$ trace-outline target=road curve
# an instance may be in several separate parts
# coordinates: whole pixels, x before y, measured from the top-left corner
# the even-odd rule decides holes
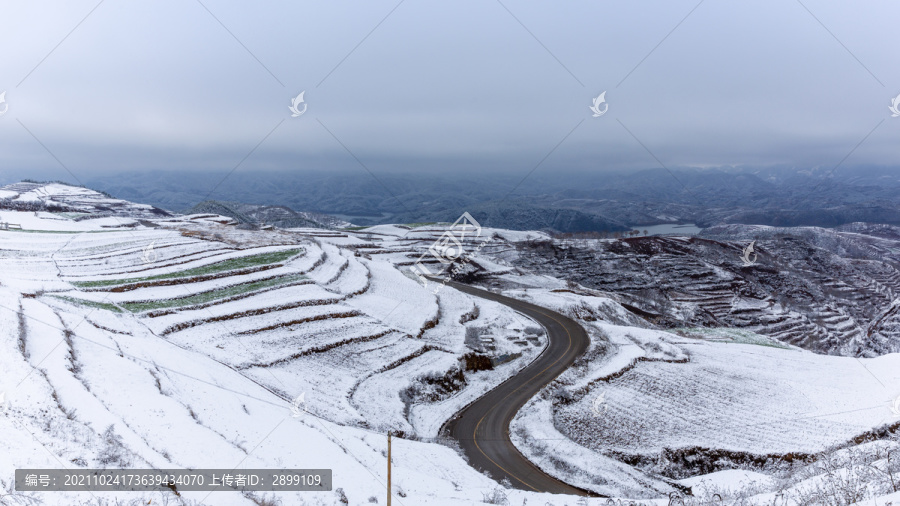
[[[574,321],[558,313],[536,305],[458,283],[448,282],[450,286],[464,293],[501,303],[538,321],[548,331],[548,346],[531,364],[460,411],[442,427],[441,433],[457,440],[472,466],[499,481],[507,478],[513,487],[524,490],[562,494],[589,495],[593,494],[567,484],[543,472],[520,453],[510,441],[509,426],[513,418],[528,400],[568,368],[588,347],[590,340],[583,328]]]

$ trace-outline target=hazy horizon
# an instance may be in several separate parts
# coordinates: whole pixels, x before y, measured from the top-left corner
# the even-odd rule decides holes
[[[866,165],[897,166],[900,118],[892,118],[888,107],[900,91],[900,73],[893,61],[900,5],[884,2],[850,6],[835,2],[727,4],[690,1],[654,6],[596,4],[544,7],[534,2],[438,5],[409,3],[331,4],[307,10],[298,5],[244,7],[220,2],[141,5],[75,2],[48,11],[37,4],[11,6],[1,41],[18,49],[3,56],[6,113],[0,117],[3,175],[26,172],[47,180],[70,173],[79,179],[131,170],[322,170],[447,172],[467,169],[499,172],[633,170],[663,167],[774,166],[835,169]],[[607,114],[593,118],[591,101],[605,90]],[[302,90],[307,111],[293,118],[288,107]]]

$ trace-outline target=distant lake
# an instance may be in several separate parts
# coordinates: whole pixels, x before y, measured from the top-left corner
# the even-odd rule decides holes
[[[697,235],[702,229],[693,224],[661,224],[663,225],[658,225],[638,227],[632,229],[638,231],[642,234],[645,229],[649,235]]]

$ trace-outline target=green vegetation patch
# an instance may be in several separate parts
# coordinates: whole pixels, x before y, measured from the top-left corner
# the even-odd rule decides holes
[[[305,276],[297,274],[238,284],[186,297],[151,301],[123,303],[122,307],[132,312],[141,312],[151,310],[188,306],[205,303],[247,293],[252,291],[289,283],[308,278]]]
[[[106,310],[118,313],[123,313],[122,309],[115,305],[110,303],[99,302],[65,296],[51,295],[51,296],[74,304]]]
[[[766,336],[745,330],[732,328],[707,328],[695,327],[693,328],[680,328],[674,329],[674,332],[684,336],[705,339],[719,339],[725,342],[730,342],[744,344],[749,344],[779,348],[784,349],[791,349],[791,347]]]
[[[168,279],[185,278],[199,276],[282,262],[304,251],[300,248],[246,256],[222,261],[203,266],[172,273],[137,278],[76,282],[72,282],[75,286],[84,288],[103,287]]]
[[[413,223],[409,223],[404,225],[411,228],[415,228],[427,226],[431,226],[439,224],[448,224],[445,222],[417,222]]]

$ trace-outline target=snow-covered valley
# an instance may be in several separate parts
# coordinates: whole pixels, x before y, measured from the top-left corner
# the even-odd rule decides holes
[[[456,412],[521,370],[544,350],[549,336],[534,321],[504,305],[432,283],[424,287],[409,268],[447,229],[447,224],[383,225],[357,230],[292,229],[242,230],[231,219],[215,215],[157,216],[84,189],[53,185],[3,188],[4,198],[26,201],[32,194],[80,206],[79,211],[0,209],[0,221],[22,226],[0,234],[0,504],[108,504],[136,500],[165,504],[383,504],[386,499],[386,433],[393,432],[392,495],[396,504],[585,504],[603,504],[607,499],[555,495],[504,487],[471,467],[439,429]],[[545,473],[599,495],[667,505],[677,493],[687,505],[716,494],[769,505],[775,497],[796,505],[836,480],[858,492],[853,502],[888,498],[887,484],[898,470],[890,451],[900,447],[892,433],[899,427],[894,400],[900,393],[900,354],[823,355],[802,347],[799,329],[785,339],[739,326],[703,325],[688,316],[677,327],[634,307],[634,296],[565,282],[558,269],[520,261],[537,241],[553,241],[546,233],[486,229],[463,246],[469,253],[459,275],[482,287],[559,312],[582,324],[593,342],[588,352],[522,409],[509,430],[516,447]],[[283,493],[191,492],[146,494],[98,492],[18,493],[11,486],[15,468],[326,468],[334,470],[334,491]],[[891,335],[888,300],[877,343],[884,348]],[[869,343],[856,331],[847,338],[859,346]]]

